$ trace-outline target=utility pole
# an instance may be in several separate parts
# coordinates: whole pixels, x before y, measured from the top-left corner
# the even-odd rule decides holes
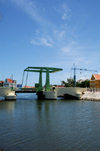
[[[97,72],[97,70],[93,70],[80,68],[76,68],[74,63],[74,67],[71,69],[74,70],[74,87],[76,87],[76,70],[84,71],[88,71],[93,72],[91,71],[96,72]]]

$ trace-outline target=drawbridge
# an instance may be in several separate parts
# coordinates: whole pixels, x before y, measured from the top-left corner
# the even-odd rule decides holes
[[[24,70],[23,74],[22,83],[23,86],[25,72],[27,72],[26,80],[26,84],[27,86],[28,72],[38,72],[39,74],[39,82],[37,83],[35,83],[35,88],[36,92],[38,92],[43,91],[43,87],[42,82],[43,81],[42,78],[42,74],[45,73],[46,73],[46,78],[45,87],[45,91],[50,91],[51,88],[50,83],[50,73],[53,73],[64,70],[60,68],[46,67],[28,67]]]
[[[16,93],[36,93],[38,97],[38,99],[49,99],[49,100],[53,99],[57,99],[57,97],[73,98],[79,98],[83,95],[82,94],[87,90],[83,88],[69,87],[63,87],[59,88],[55,87],[55,89],[52,88],[50,84],[50,74],[53,73],[64,70],[60,68],[46,67],[28,67],[24,70],[23,74],[22,83],[23,86],[25,73],[27,73],[26,76],[26,83],[25,88],[22,88],[21,91],[16,91]],[[28,73],[31,72],[35,72],[39,73],[39,82],[37,83],[35,83],[35,87],[31,88],[29,88],[27,87]],[[42,74],[45,73],[46,75],[45,84],[43,87],[43,83]]]

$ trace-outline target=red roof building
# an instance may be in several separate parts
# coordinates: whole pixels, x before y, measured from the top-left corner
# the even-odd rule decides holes
[[[10,79],[6,79],[7,82],[10,83],[14,83],[14,80]]]
[[[93,88],[100,88],[100,74],[93,74],[90,81],[90,87]]]
[[[11,80],[13,79],[6,78],[3,85],[5,87],[10,87],[13,88],[11,87],[16,88],[16,80]]]

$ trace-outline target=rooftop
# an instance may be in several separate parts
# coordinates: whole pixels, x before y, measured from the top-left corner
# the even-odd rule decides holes
[[[100,74],[93,74],[91,80],[100,80]]]

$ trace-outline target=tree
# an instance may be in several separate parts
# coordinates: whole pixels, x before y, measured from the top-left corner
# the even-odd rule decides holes
[[[73,87],[74,80],[72,78],[68,78],[67,81],[68,82],[62,81],[62,85],[64,85],[66,87]]]
[[[84,87],[89,87],[89,80],[85,80],[83,81],[81,80],[80,82],[80,80],[76,82],[76,87],[81,87],[86,88]],[[68,78],[67,81],[68,82],[62,81],[62,85],[64,85],[66,87],[74,87],[74,80],[72,78]]]
[[[89,80],[85,80],[80,82],[78,81],[76,82],[76,86],[79,87],[83,87],[83,88],[91,86],[90,85],[90,81]]]

